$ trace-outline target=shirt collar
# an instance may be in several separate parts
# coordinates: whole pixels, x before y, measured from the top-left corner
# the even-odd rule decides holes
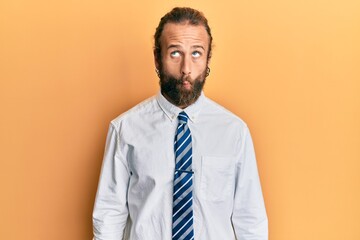
[[[205,94],[202,92],[198,99],[197,99],[195,103],[192,104],[184,109],[182,109],[169,102],[161,93],[161,91],[159,91],[156,97],[158,103],[160,107],[164,112],[167,117],[172,121],[177,119],[178,114],[183,111],[189,116],[189,118],[192,122],[196,122],[197,119],[200,111],[205,101]]]

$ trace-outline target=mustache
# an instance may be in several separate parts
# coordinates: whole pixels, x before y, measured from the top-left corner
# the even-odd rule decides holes
[[[189,75],[184,75],[180,78],[174,78],[173,76],[173,80],[174,80],[176,84],[182,84],[186,81],[190,83],[192,85],[193,85],[193,81],[194,82]]]

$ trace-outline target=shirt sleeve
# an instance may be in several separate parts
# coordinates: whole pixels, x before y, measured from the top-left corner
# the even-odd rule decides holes
[[[236,180],[233,212],[232,217],[232,222],[237,240],[268,240],[268,221],[264,202],[258,172],[254,149],[252,139],[248,128],[246,127],[242,138],[239,159],[236,166]]]
[[[93,212],[93,226],[94,240],[122,240],[128,216],[127,195],[127,191],[130,174],[126,158],[126,147],[119,139],[119,134],[113,124],[110,124],[106,142],[105,150],[100,177]]]

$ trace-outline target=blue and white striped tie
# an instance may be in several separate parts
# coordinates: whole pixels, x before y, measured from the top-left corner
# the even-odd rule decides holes
[[[178,117],[179,123],[176,133],[174,145],[175,153],[175,169],[174,182],[173,205],[173,219],[172,240],[194,240],[193,221],[193,212],[192,201],[193,197],[192,192],[193,186],[192,181],[193,177],[192,164],[192,142],[190,129],[187,124],[188,120],[188,116],[185,112],[181,112]]]

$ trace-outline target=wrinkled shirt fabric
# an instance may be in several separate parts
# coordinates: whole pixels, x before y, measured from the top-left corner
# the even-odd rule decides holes
[[[238,117],[202,94],[196,102],[183,110],[170,103],[159,93],[155,96],[146,100],[119,116],[110,123],[97,193],[93,213],[94,240],[172,240],[172,221],[173,185],[175,162],[173,142],[178,123],[177,115],[184,110],[189,117],[188,125],[192,134],[194,183],[193,198],[194,228],[195,240],[268,240],[268,221],[263,198],[252,139],[247,124]]]

